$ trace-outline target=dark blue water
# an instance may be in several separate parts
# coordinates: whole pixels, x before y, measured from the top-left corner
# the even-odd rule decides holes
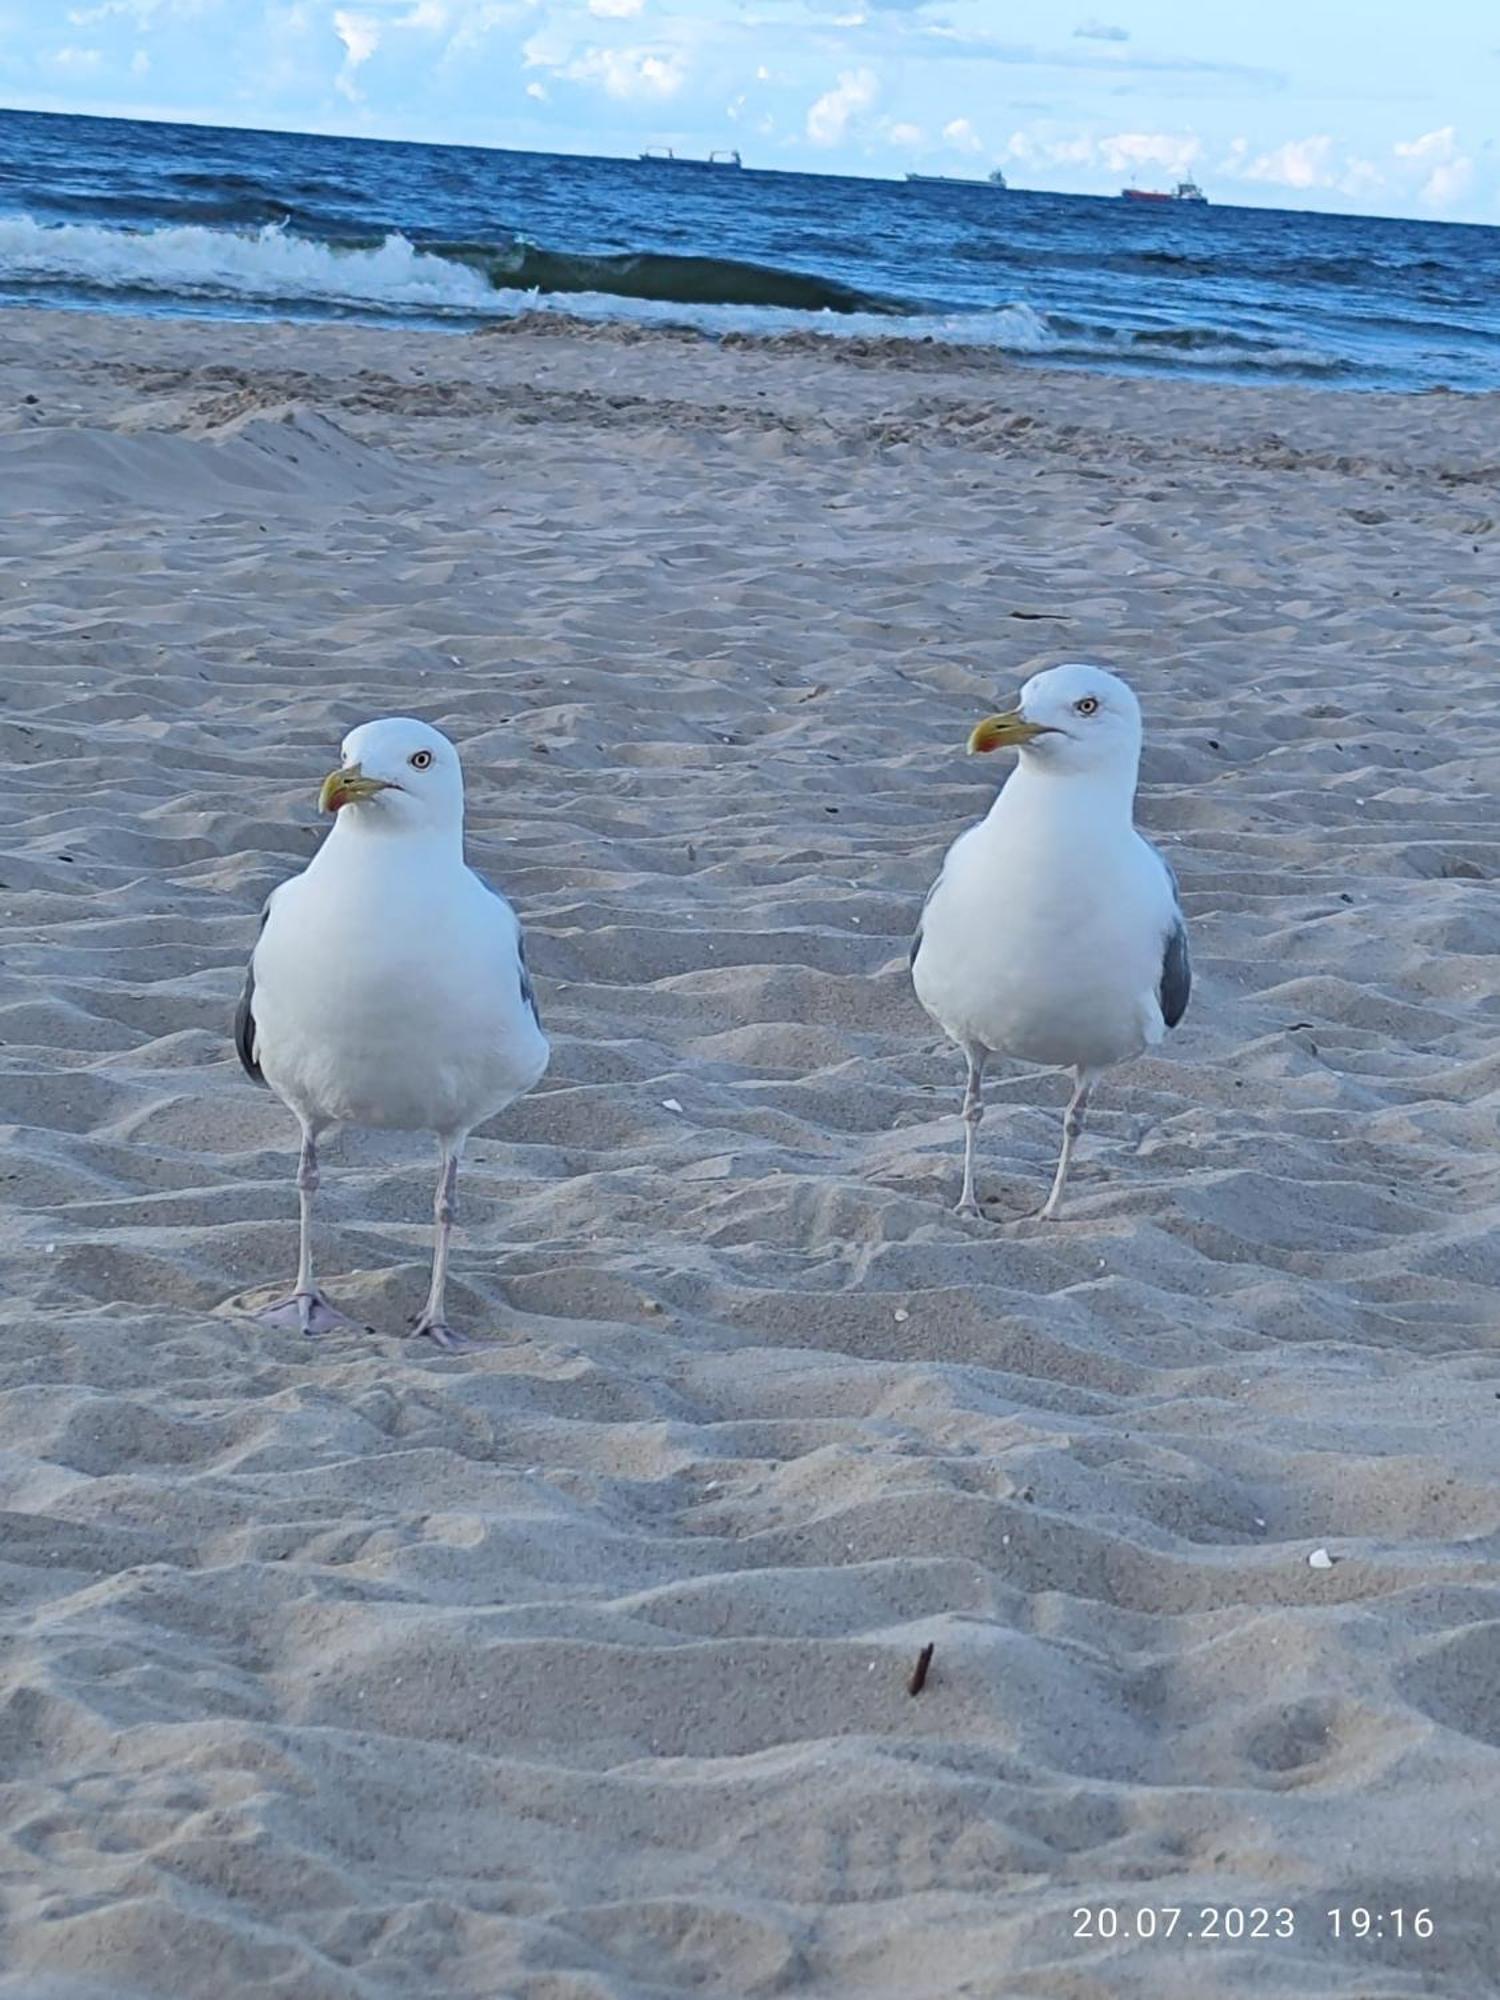
[[[926,337],[990,346],[1042,363],[1353,387],[1487,389],[1500,388],[1500,231],[1485,228],[1210,206],[1156,205],[989,189],[558,156],[0,112],[0,303],[251,318],[342,318],[467,328],[530,308],[736,330]]]

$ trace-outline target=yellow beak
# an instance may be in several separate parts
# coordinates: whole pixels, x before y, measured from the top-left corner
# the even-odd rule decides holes
[[[391,786],[385,781],[363,775],[360,765],[356,764],[330,773],[324,780],[319,792],[318,803],[320,812],[336,813],[345,805],[365,801]]]
[[[984,754],[1000,748],[1020,747],[1041,735],[1055,732],[1048,727],[1026,720],[1020,709],[988,716],[976,725],[968,738],[967,749],[969,753]]]

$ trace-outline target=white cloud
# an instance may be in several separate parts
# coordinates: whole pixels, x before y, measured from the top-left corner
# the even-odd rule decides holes
[[[1332,177],[1330,169],[1333,142],[1330,135],[1324,134],[1287,142],[1246,162],[1242,170],[1243,179],[1303,190],[1328,184]]]
[[[842,143],[847,136],[851,121],[874,105],[879,95],[879,79],[872,69],[866,67],[841,73],[835,86],[816,100],[808,110],[805,127],[807,136],[814,144],[831,147]]]
[[[1387,177],[1374,161],[1340,152],[1331,135],[1321,134],[1291,141],[1265,152],[1254,152],[1247,137],[1236,137],[1216,164],[1215,173],[1226,177],[1299,192],[1331,191],[1357,201],[1369,200],[1387,185]]]
[[[526,85],[526,95],[530,98],[543,102],[548,101],[548,93],[546,87],[540,82],[534,81]]]
[[[444,53],[446,64],[481,46],[491,34],[498,30],[519,28],[525,19],[534,17],[527,0],[467,0],[467,4],[461,4],[457,15],[458,25]]]
[[[1333,186],[1338,178],[1338,165],[1334,158],[1334,140],[1327,133],[1287,142],[1250,160],[1239,169],[1240,176],[1249,181],[1302,190]]]
[[[1474,166],[1471,159],[1461,154],[1455,128],[1450,125],[1432,131],[1410,141],[1396,142],[1393,151],[1404,172],[1418,176],[1418,198],[1426,205],[1437,208],[1448,208],[1467,192],[1473,180]]]
[[[591,15],[601,18],[614,18],[619,19],[630,18],[640,14],[645,0],[588,0],[588,10]]]
[[[130,66],[131,73],[136,76],[145,76],[149,71],[151,66],[149,54],[143,49],[137,49],[134,53]]]
[[[81,75],[97,70],[102,62],[102,52],[98,49],[73,46],[64,46],[51,52],[48,59],[51,65],[70,75]]]
[[[161,18],[189,18],[212,11],[218,0],[99,0],[99,4],[71,9],[66,17],[72,26],[88,26],[116,17],[130,19],[140,29],[147,29]]]
[[[888,135],[891,142],[896,145],[906,147],[916,147],[922,145],[924,136],[922,128],[912,123],[898,122],[890,126]]]
[[[1194,134],[1148,133],[1119,133],[1104,136],[1022,128],[1012,133],[1004,148],[1005,156],[1016,163],[1042,168],[1059,167],[1117,176],[1151,170],[1169,178],[1184,178],[1203,152],[1200,139]]]
[[[1385,177],[1374,163],[1367,160],[1352,158],[1345,162],[1338,184],[1339,192],[1354,198],[1371,196],[1385,185]]]
[[[978,153],[984,150],[983,145],[968,118],[959,117],[952,120],[943,127],[943,137],[953,148],[969,153]]]
[[[1045,149],[1045,156],[1049,163],[1067,166],[1086,166],[1092,164],[1095,152],[1094,142],[1085,136],[1069,140],[1065,139],[1052,141]]]
[[[1074,37],[1112,43],[1124,43],[1130,41],[1130,32],[1123,27],[1106,23],[1094,18],[1082,23],[1073,30]]]
[[[1146,168],[1159,168],[1168,178],[1185,176],[1200,156],[1201,144],[1196,135],[1161,133],[1121,133],[1099,139],[1096,143],[1097,155],[1107,169],[1114,174],[1127,173]]]
[[[333,13],[332,22],[335,33],[345,49],[345,60],[335,80],[336,88],[353,102],[361,96],[355,79],[357,70],[371,59],[379,47],[381,36],[380,25],[370,17],[339,8]]]
[[[677,94],[687,77],[681,52],[663,53],[649,49],[592,47],[555,66],[557,74],[565,80],[600,86],[608,96],[623,101],[664,100]]]

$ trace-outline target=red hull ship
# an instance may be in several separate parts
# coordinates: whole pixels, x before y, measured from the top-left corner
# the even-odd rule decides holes
[[[1206,203],[1207,199],[1194,181],[1186,180],[1178,183],[1173,191],[1169,191],[1128,188],[1122,190],[1122,198],[1129,201],[1155,203],[1185,202],[1190,203]]]

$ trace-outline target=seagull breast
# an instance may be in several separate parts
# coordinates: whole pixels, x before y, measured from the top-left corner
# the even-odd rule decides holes
[[[547,1067],[548,1047],[529,997],[517,920],[509,906],[455,857],[427,855],[420,842],[375,838],[325,846],[306,871],[276,891],[253,960],[257,1052],[268,1083],[290,1104],[319,1122],[441,1132],[471,1129],[530,1087]]]

